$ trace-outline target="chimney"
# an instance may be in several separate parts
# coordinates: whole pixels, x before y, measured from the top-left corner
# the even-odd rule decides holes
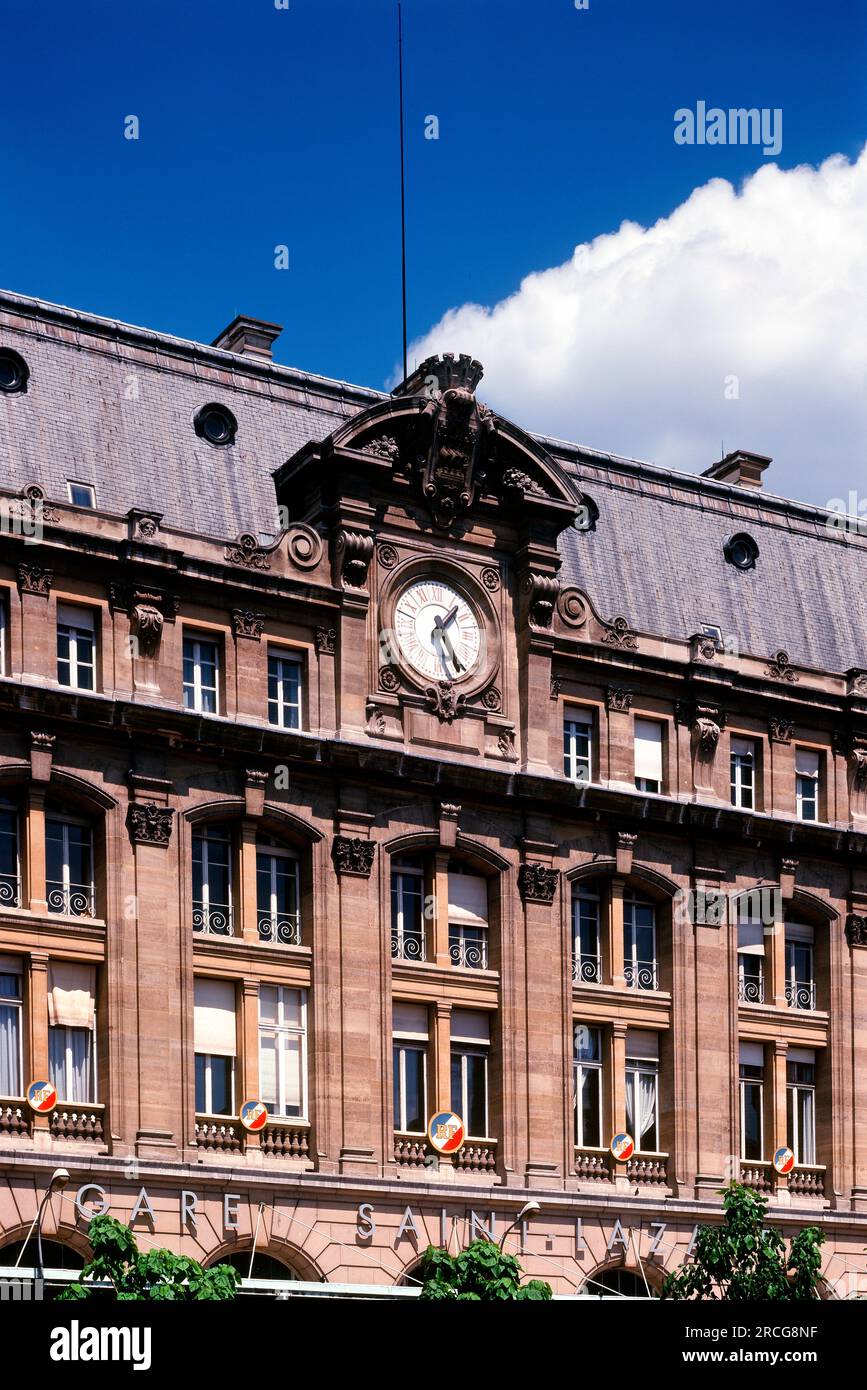
[[[733,485],[755,489],[762,489],[762,474],[772,461],[771,457],[761,455],[738,449],[728,454],[722,459],[703,471],[702,476]]]
[[[272,361],[272,345],[282,331],[282,326],[263,321],[244,315],[239,315],[215,338],[212,345],[223,350],[261,360]]]

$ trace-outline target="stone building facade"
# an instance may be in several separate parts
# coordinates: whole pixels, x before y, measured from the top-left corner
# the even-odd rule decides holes
[[[867,653],[862,536],[761,487],[769,459],[739,451],[693,477],[529,434],[480,403],[480,366],[466,357],[429,360],[390,397],[277,366],[270,356],[277,327],[241,317],[208,347],[5,293],[0,298],[0,615],[0,1258],[25,1237],[55,1167],[67,1167],[71,1183],[48,1204],[43,1236],[81,1256],[89,1214],[103,1208],[132,1223],[140,1239],[212,1260],[259,1252],[259,1269],[332,1284],[396,1286],[430,1240],[454,1248],[485,1230],[500,1238],[530,1199],[540,1207],[506,1238],[527,1269],[562,1293],[653,1290],[688,1254],[696,1224],[720,1215],[720,1187],[735,1176],[766,1193],[784,1234],[818,1223],[825,1233],[823,1287],[829,1297],[858,1293],[867,1267]],[[467,1138],[455,1156],[436,1156],[425,1133],[430,1115],[455,1110]],[[266,1128],[247,1132],[237,1116],[247,1099],[268,1104]],[[45,1114],[25,1102],[34,1080],[57,1092]],[[608,1145],[626,1131],[635,1151],[618,1163]],[[794,1166],[778,1174],[771,1159],[788,1147]]]

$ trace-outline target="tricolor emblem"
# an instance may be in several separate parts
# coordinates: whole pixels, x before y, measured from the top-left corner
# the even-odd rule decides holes
[[[57,1091],[49,1080],[38,1080],[31,1083],[28,1087],[26,1095],[27,1102],[31,1109],[38,1113],[46,1113],[55,1107],[57,1100]]]
[[[250,1131],[260,1131],[268,1121],[268,1111],[266,1105],[261,1100],[249,1100],[242,1105],[240,1112],[240,1119],[243,1126]]]
[[[428,1137],[431,1144],[438,1152],[448,1154],[456,1152],[464,1144],[464,1127],[461,1118],[453,1112],[440,1112],[431,1118],[428,1128]]]
[[[784,1146],[777,1149],[773,1158],[773,1166],[778,1173],[782,1175],[790,1173],[795,1165],[795,1157],[793,1151],[789,1148]]]
[[[625,1162],[634,1154],[634,1142],[632,1136],[627,1133],[618,1133],[612,1139],[610,1146],[610,1151],[617,1162]]]

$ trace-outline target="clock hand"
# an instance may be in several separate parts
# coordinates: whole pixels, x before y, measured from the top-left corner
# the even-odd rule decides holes
[[[440,658],[442,661],[442,648],[447,647],[455,672],[458,673],[464,669],[457,656],[449,634],[446,630],[446,623],[438,615],[435,620],[435,625],[431,637],[432,644],[439,649]]]

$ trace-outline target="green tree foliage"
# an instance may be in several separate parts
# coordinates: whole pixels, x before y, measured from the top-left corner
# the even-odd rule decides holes
[[[241,1277],[232,1266],[221,1264],[205,1270],[197,1261],[160,1248],[144,1254],[139,1252],[134,1234],[127,1226],[107,1215],[97,1215],[89,1223],[88,1236],[94,1257],[82,1270],[76,1283],[69,1284],[58,1296],[58,1301],[75,1301],[95,1297],[119,1301],[213,1301],[233,1299]],[[109,1288],[95,1288],[88,1280],[108,1281]]]
[[[675,1299],[716,1299],[736,1301],[807,1301],[816,1299],[821,1260],[820,1247],[825,1237],[817,1227],[804,1228],[795,1237],[788,1252],[779,1229],[763,1225],[768,1203],[758,1192],[733,1182],[724,1193],[724,1223],[698,1227],[692,1261],[667,1277],[661,1297]]]
[[[453,1300],[486,1301],[515,1300],[549,1300],[552,1296],[551,1287],[545,1281],[533,1280],[521,1285],[521,1266],[515,1258],[502,1252],[496,1244],[484,1239],[476,1239],[464,1250],[454,1257],[441,1248],[428,1246],[423,1258],[422,1271],[424,1282],[420,1298],[424,1300]]]

